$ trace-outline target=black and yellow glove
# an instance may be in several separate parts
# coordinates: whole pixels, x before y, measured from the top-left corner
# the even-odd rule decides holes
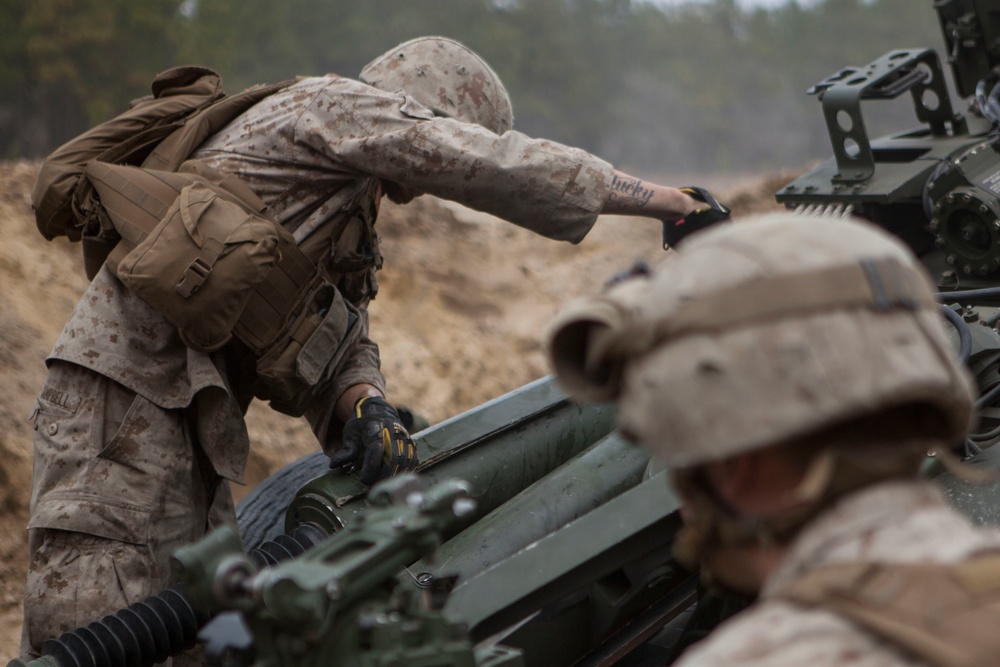
[[[395,409],[380,397],[364,396],[355,403],[353,416],[346,422],[343,431],[343,446],[330,457],[330,468],[337,468],[353,464],[358,471],[358,479],[368,486],[377,481],[415,469],[418,463],[416,447]]]
[[[679,190],[695,199],[705,203],[706,207],[696,209],[680,220],[663,222],[663,248],[674,247],[687,235],[731,218],[731,210],[719,202],[707,190],[697,187],[689,186],[680,188]]]

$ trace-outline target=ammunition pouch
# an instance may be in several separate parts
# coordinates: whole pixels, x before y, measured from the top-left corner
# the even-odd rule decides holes
[[[87,232],[80,227],[81,217],[76,208],[87,165],[95,161],[118,164],[141,165],[155,170],[174,171],[204,139],[262,99],[291,84],[291,80],[275,84],[254,86],[234,95],[226,95],[219,74],[208,68],[197,66],[182,66],[170,69],[158,75],[151,85],[151,95],[133,102],[127,111],[94,127],[55,150],[42,164],[31,196],[38,229],[47,240],[62,235],[76,242]],[[88,277],[93,278],[104,259],[102,243],[92,243],[85,248]]]
[[[258,398],[275,401],[283,406],[283,411],[295,415],[301,414],[310,389],[332,377],[359,338],[362,327],[358,325],[360,313],[337,289],[317,276],[302,292],[300,301],[291,308],[286,325],[269,346],[258,356],[256,368],[257,376],[265,388],[265,392],[258,392]]]
[[[192,349],[210,353],[223,347],[235,336],[251,350],[257,360],[257,372],[270,399],[294,403],[318,383],[329,378],[359,337],[358,312],[332,285],[322,279],[314,264],[300,251],[290,233],[265,213],[264,203],[235,176],[222,174],[192,160],[173,173],[94,161],[84,172],[94,195],[86,206],[99,221],[100,236],[108,239],[112,227],[121,240],[107,258],[107,266],[131,290],[177,327],[182,341]]]
[[[193,349],[209,352],[219,349],[231,339],[233,330],[252,289],[262,282],[278,260],[276,227],[263,217],[246,211],[236,203],[226,200],[203,183],[196,181],[183,187],[161,221],[146,238],[118,262],[116,274],[126,287],[155,308],[178,328],[182,341]]]

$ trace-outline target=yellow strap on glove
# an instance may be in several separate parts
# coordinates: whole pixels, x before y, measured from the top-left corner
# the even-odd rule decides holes
[[[335,468],[352,465],[357,469],[359,480],[368,485],[385,478],[414,470],[419,462],[415,444],[403,424],[397,411],[381,397],[364,396],[355,403],[353,416],[345,423],[342,447],[331,456],[330,467]]]

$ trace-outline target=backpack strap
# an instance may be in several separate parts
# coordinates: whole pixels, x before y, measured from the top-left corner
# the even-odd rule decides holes
[[[177,129],[171,133],[156,146],[142,164],[145,168],[164,171],[176,171],[206,138],[217,131],[258,102],[295,82],[294,78],[274,84],[253,86],[239,93],[221,98],[183,121]]]
[[[117,163],[126,155],[142,153],[142,149],[160,140],[180,126],[179,121],[224,96],[221,79],[217,73],[207,68],[194,66],[183,66],[170,69],[158,75],[152,84],[153,94],[133,102],[128,110],[65,143],[48,156],[41,167],[31,194],[38,229],[47,240],[64,234],[74,241],[81,238],[81,228],[74,214],[74,192],[86,165],[96,159]]]
[[[266,97],[290,85],[295,80],[287,80],[276,84],[254,86],[234,95],[222,96],[221,88],[210,97],[207,89],[201,93],[204,100],[190,116],[176,113],[172,116],[159,119],[157,123],[117,143],[92,159],[90,163],[127,164],[141,164],[144,168],[165,172],[177,171],[192,152],[210,135]],[[104,209],[96,199],[93,184],[89,179],[77,176],[72,182],[71,202],[76,223],[83,232],[85,265],[88,278],[92,278],[111,252],[122,255],[122,248],[114,251],[118,224],[103,218]],[[165,83],[161,82],[162,75],[154,81],[153,90],[161,93]],[[202,68],[177,68],[183,71],[194,69],[200,72]],[[159,99],[139,103],[151,105]],[[78,168],[81,174],[87,165]]]
[[[980,667],[994,662],[1000,653],[1000,552],[989,552],[956,564],[841,563],[809,571],[775,596],[808,607],[828,609],[906,652],[938,667]]]

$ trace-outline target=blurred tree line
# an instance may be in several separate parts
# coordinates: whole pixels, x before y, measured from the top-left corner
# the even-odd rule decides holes
[[[217,68],[232,93],[252,83],[282,80],[296,74],[339,73],[353,77],[368,60],[405,39],[424,34],[450,35],[474,48],[496,69],[512,94],[518,130],[587,148],[619,166],[642,173],[791,168],[830,154],[819,104],[804,90],[844,66],[862,66],[892,48],[941,47],[942,40],[931,0],[825,0],[805,8],[792,1],[774,10],[744,10],[733,0],[709,0],[703,4],[669,8],[631,0],[0,0],[0,158],[40,157],[65,140],[124,109],[130,100],[146,93],[153,75],[175,64],[196,63]],[[909,127],[914,118],[907,95],[879,118],[875,134]]]

